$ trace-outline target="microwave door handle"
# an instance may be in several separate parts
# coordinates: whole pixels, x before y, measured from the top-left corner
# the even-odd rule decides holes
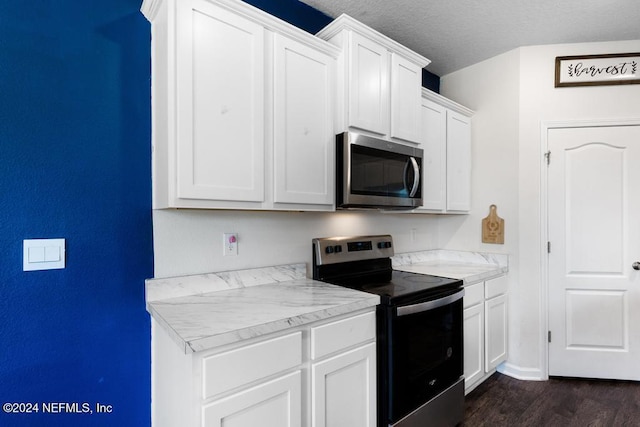
[[[419,187],[420,179],[420,172],[418,164],[415,158],[414,157],[410,157],[410,161],[412,165],[414,172],[414,179],[412,188],[409,195],[410,197],[414,197],[416,194]]]
[[[463,288],[460,291],[456,293],[436,300],[428,301],[416,304],[398,307],[396,312],[398,316],[402,316],[419,313],[430,310],[450,304],[463,298],[465,292]]]

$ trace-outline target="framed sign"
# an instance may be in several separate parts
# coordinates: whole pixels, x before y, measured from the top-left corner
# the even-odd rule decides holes
[[[576,56],[566,56],[556,57],[555,64],[555,87],[562,87],[600,85],[640,84],[640,53],[624,53],[622,54],[611,54]]]

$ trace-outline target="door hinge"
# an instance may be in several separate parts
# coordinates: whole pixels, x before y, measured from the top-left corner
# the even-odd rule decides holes
[[[548,151],[544,154],[545,160],[546,158],[547,165],[550,165],[550,161],[551,153],[552,152]]]
[[[547,252],[550,253],[551,253],[551,244],[549,240],[547,243]]]
[[[551,343],[551,331],[548,331],[548,342]]]

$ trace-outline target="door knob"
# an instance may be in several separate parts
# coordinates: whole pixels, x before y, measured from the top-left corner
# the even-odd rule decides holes
[[[632,264],[632,268],[635,270],[640,270],[640,262],[637,261]]]

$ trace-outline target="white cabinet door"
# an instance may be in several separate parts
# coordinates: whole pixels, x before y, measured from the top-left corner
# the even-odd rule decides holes
[[[447,110],[446,108],[427,99],[422,99],[421,116],[422,114],[422,130],[421,147],[424,151],[423,158],[423,183],[422,187],[423,195],[423,205],[420,209],[424,209],[440,211],[444,211],[446,207],[446,163],[447,159],[446,122]]]
[[[302,418],[301,413],[302,398],[301,389],[301,373],[298,371],[274,380],[240,392],[203,407],[203,426],[208,427],[300,427]]]
[[[464,320],[463,326],[464,338],[464,366],[465,386],[468,387],[474,384],[482,378],[485,372],[484,359],[484,303],[481,302],[464,310],[463,316]]]
[[[490,299],[485,302],[485,370],[488,371],[495,368],[501,363],[506,360],[507,354],[507,339],[508,335],[507,324],[507,295],[503,294]]]
[[[332,207],[334,200],[334,169],[333,97],[334,85],[335,60],[327,55],[286,37],[276,34],[274,44],[274,202],[328,205]]]
[[[471,186],[471,120],[467,117],[452,111],[447,111],[447,127],[446,131],[447,137],[447,211],[470,211]]]
[[[264,195],[264,31],[262,26],[203,0],[189,0],[177,2],[177,123],[177,197],[184,199],[247,201],[262,202]]]
[[[376,357],[375,342],[364,346],[317,363],[312,366],[312,426],[317,427],[376,427]]]
[[[463,213],[470,211],[471,185],[471,120],[469,116],[461,114],[450,108],[458,108],[464,111],[465,107],[459,106],[445,98],[424,89],[421,105],[421,122],[422,128],[420,142],[424,152],[423,163],[423,205],[414,211],[418,212],[423,211],[446,213]]]
[[[391,137],[417,143],[420,143],[421,133],[421,90],[422,70],[418,66],[395,53],[392,53],[391,59]]]
[[[349,44],[350,52],[350,63],[348,80],[349,84],[348,121],[349,126],[370,131],[382,135],[387,135],[389,131],[389,54],[386,48],[351,31]]]

